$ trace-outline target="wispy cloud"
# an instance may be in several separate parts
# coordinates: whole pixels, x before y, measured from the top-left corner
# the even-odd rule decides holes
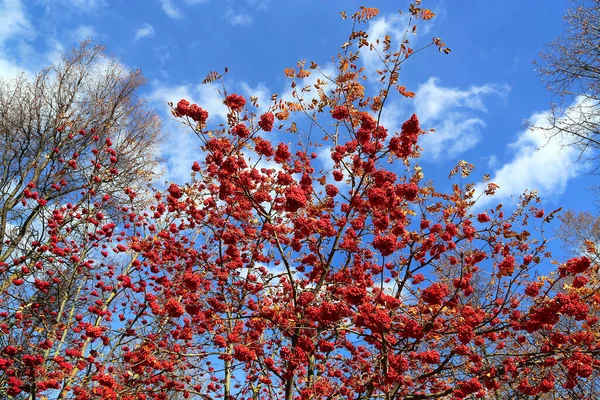
[[[506,85],[485,84],[480,86],[472,86],[468,89],[464,90],[457,88],[439,86],[440,80],[432,76],[423,84],[419,86],[415,100],[420,120],[424,122],[441,118],[444,111],[454,108],[465,108],[477,111],[486,112],[487,110],[482,99],[484,95],[493,94],[503,96],[509,92],[510,88]]]
[[[180,19],[184,16],[183,15],[181,11],[172,1],[173,0],[159,0],[162,9],[167,16],[173,19]]]
[[[32,65],[29,63],[26,68],[18,61],[21,59],[27,59],[26,55],[34,52],[33,48],[28,44],[28,40],[34,39],[37,34],[27,15],[23,4],[21,0],[5,0],[0,2],[0,78],[10,79],[24,72],[31,74]]]
[[[49,37],[46,41],[46,50],[44,54],[45,57],[48,62],[53,64],[58,63],[65,52],[66,49],[64,43],[54,37]]]
[[[259,9],[263,10],[267,9],[272,0],[246,0],[247,3],[253,6],[256,6],[258,10]]]
[[[234,11],[232,7],[228,7],[225,15],[229,23],[233,26],[248,26],[252,25],[253,21],[253,17],[247,13],[243,12],[238,12]]]
[[[377,17],[370,21],[367,33],[370,36],[368,40],[372,43],[379,39],[380,44],[375,46],[373,50],[369,51],[361,51],[363,64],[367,72],[373,76],[377,71],[383,67],[380,57],[383,47],[383,41],[386,35],[389,35],[394,44],[399,46],[403,39],[408,25],[409,17],[405,15],[392,14],[390,15],[382,15]]]
[[[423,137],[420,143],[427,151],[423,154],[428,158],[453,157],[472,148],[479,143],[481,131],[485,128],[485,122],[476,114],[488,112],[484,102],[484,96],[491,95],[503,97],[507,95],[510,90],[508,85],[485,84],[480,86],[473,86],[465,90],[458,88],[440,86],[440,80],[432,76],[428,81],[418,87],[415,99],[416,112],[425,128],[434,127],[435,131]]]
[[[88,38],[89,38],[93,39],[98,37],[98,34],[94,27],[89,25],[79,25],[75,30],[73,33],[72,37],[78,40],[84,40]]]
[[[107,2],[104,0],[65,0],[63,1],[83,12],[89,13],[97,10],[107,5]]]
[[[24,72],[22,68],[17,64],[11,60],[0,57],[0,79],[11,79],[17,77],[20,73]]]
[[[452,158],[473,148],[480,142],[480,136],[481,132],[486,126],[485,122],[481,119],[476,117],[466,118],[464,114],[458,113],[446,113],[447,118],[435,125],[435,131],[429,133],[422,138],[419,143],[425,150],[425,158],[429,159]]]
[[[151,24],[147,23],[145,23],[141,28],[137,29],[135,35],[134,40],[138,40],[142,38],[154,36],[155,32],[154,28]]]
[[[35,32],[25,13],[23,5],[20,0],[5,0],[0,3],[0,46],[4,45],[6,41],[16,37],[20,37],[25,36],[29,37],[33,36]]]
[[[47,11],[56,10],[57,5],[63,6],[60,8],[60,12],[73,12],[87,14],[93,13],[107,6],[107,0],[40,0],[45,6]]]
[[[423,24],[419,21],[411,20],[409,14],[395,14],[381,14],[370,21],[367,29],[368,39],[370,43],[374,44],[373,50],[361,50],[361,59],[368,74],[375,75],[377,70],[382,69],[383,65],[381,59],[383,44],[386,35],[390,36],[392,43],[392,48],[395,52],[406,39],[410,40],[410,47],[415,48],[418,42],[422,41],[421,36],[427,35],[435,24],[431,20]],[[440,3],[435,10],[436,14],[442,13],[445,9]],[[416,35],[413,34],[411,29],[417,25]],[[375,44],[378,39],[380,44]]]
[[[577,163],[581,150],[573,146],[564,146],[558,137],[551,137],[554,132],[551,128],[548,118],[550,111],[545,111],[531,116],[528,120],[535,128],[521,131],[515,141],[508,145],[507,150],[513,154],[512,159],[498,168],[492,175],[491,181],[500,186],[495,196],[485,196],[480,199],[478,206],[483,207],[517,197],[527,190],[537,190],[541,197],[547,199],[555,198],[565,192],[568,181],[582,174],[587,167],[584,163]],[[574,103],[567,118],[571,120],[577,120],[577,110],[582,110],[577,106],[583,99],[577,99]],[[485,187],[481,183],[477,188],[477,193],[481,193]],[[562,123],[559,119],[558,124]]]

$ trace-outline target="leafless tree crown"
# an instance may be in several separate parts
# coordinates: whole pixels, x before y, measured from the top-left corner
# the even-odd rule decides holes
[[[129,71],[117,60],[105,54],[103,48],[86,41],[64,55],[59,61],[32,77],[23,74],[12,80],[0,80],[0,262],[5,262],[27,252],[29,242],[44,240],[44,219],[49,210],[70,203],[75,207],[97,208],[91,196],[95,193],[109,194],[110,199],[98,206],[109,216],[116,212],[118,205],[132,201],[126,190],[139,193],[133,201],[141,201],[150,181],[155,178],[158,165],[158,145],[162,137],[160,119],[135,93],[145,81],[139,70]],[[41,199],[41,205],[31,201]]]
[[[572,0],[572,7],[565,17],[565,31],[547,46],[541,57],[538,70],[549,91],[559,96],[558,102],[553,106],[547,126],[539,127],[545,129],[549,135],[560,139],[564,145],[576,147],[580,152],[580,158],[587,160],[597,160],[600,156],[600,83],[600,0]],[[594,167],[598,168],[595,162]]]

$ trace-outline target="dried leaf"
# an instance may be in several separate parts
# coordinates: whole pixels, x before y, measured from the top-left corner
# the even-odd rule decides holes
[[[202,82],[202,84],[208,84],[213,82],[221,78],[221,74],[220,76],[216,71],[210,71],[208,75],[206,77]]]

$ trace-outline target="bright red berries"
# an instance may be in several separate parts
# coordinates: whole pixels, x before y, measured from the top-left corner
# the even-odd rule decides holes
[[[232,94],[227,96],[225,100],[225,104],[234,112],[238,112],[242,111],[246,103],[246,101],[244,97],[237,94]]]
[[[260,119],[258,123],[259,127],[266,132],[270,132],[272,130],[274,122],[274,116],[271,112],[261,115]]]
[[[350,114],[346,106],[336,106],[332,111],[332,116],[334,119],[341,120],[348,118]]]
[[[208,112],[199,107],[197,104],[190,104],[187,100],[183,99],[177,103],[177,105],[174,110],[175,114],[180,117],[185,116],[190,118],[196,122],[200,124],[206,123],[208,116]]]

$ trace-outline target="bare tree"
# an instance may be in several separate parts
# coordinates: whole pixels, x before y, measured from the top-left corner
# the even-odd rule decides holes
[[[556,232],[557,236],[561,241],[567,257],[586,255],[589,258],[595,261],[599,261],[596,246],[600,246],[600,217],[590,212],[577,212],[573,210],[568,210],[558,217],[561,223]]]
[[[5,261],[34,227],[34,223],[44,207],[25,207],[22,203],[31,193],[44,204],[82,201],[81,189],[96,191],[101,187],[103,192],[111,194],[112,200],[104,203],[104,211],[109,213],[114,209],[110,205],[122,203],[125,189],[137,192],[146,188],[149,181],[156,177],[157,159],[157,146],[161,137],[161,124],[156,114],[134,95],[145,81],[140,71],[128,71],[117,60],[106,55],[101,46],[92,46],[88,40],[64,56],[58,63],[42,71],[33,80],[23,75],[11,81],[0,81],[0,147],[2,151],[0,162],[0,260]],[[108,144],[112,151],[97,151]],[[108,164],[113,167],[102,169],[98,166]]]
[[[552,108],[549,118],[549,124],[540,128],[546,130],[548,134],[561,140],[564,145],[576,147],[580,152],[580,158],[587,160],[598,160],[600,147],[600,0],[571,0],[572,6],[565,17],[565,31],[552,42],[548,44],[541,56],[541,61],[538,65],[538,71],[546,85],[548,90],[559,96],[559,100]]]
[[[593,171],[598,173],[600,156],[600,0],[571,0],[572,6],[565,17],[565,30],[561,35],[548,45],[542,56],[542,61],[538,66],[538,71],[547,85],[547,89],[559,97],[558,104],[553,105],[547,126],[540,127],[551,136],[562,141],[563,144],[578,149],[580,160],[592,162]],[[600,218],[597,213],[568,210],[559,215],[560,225],[556,231],[557,238],[562,242],[565,258],[585,256],[592,260],[594,267],[589,284],[591,294],[598,290],[598,269],[600,237]],[[571,388],[552,393],[548,398],[598,398],[600,394],[600,383],[596,375]],[[563,284],[553,287],[555,291],[565,293],[572,287],[579,287],[573,278],[567,278]],[[572,329],[567,324],[564,328]]]

